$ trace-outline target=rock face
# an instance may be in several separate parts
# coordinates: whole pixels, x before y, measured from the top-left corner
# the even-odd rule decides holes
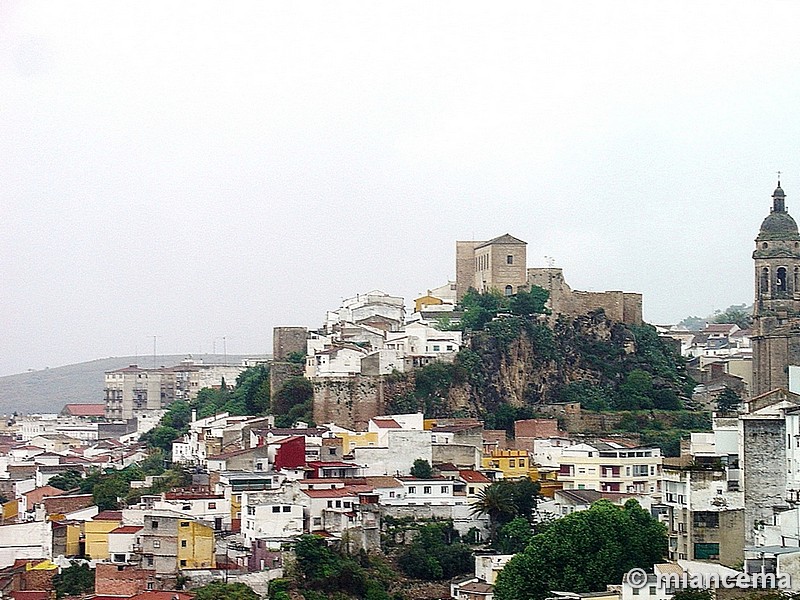
[[[627,325],[609,320],[601,309],[576,318],[560,318],[550,327],[545,317],[513,317],[492,321],[484,331],[472,333],[467,350],[462,351],[452,370],[446,389],[433,394],[439,402],[435,404],[432,416],[464,415],[481,417],[505,405],[517,410],[526,407],[534,411],[537,405],[563,401],[565,388],[576,382],[601,390],[612,399],[631,371],[638,370],[649,374],[653,389],[677,398],[685,398],[693,383],[686,375],[682,359],[647,326]],[[397,399],[387,394],[386,407],[398,407]],[[430,409],[430,403],[425,399],[425,407]],[[417,385],[417,397],[421,397]]]
[[[468,347],[462,350],[453,364],[433,363],[416,371],[380,377],[333,378],[314,381],[314,420],[318,423],[334,422],[347,427],[364,427],[371,417],[381,414],[423,411],[427,417],[482,417],[491,425],[504,427],[516,418],[527,418],[537,411],[537,405],[568,400],[585,402],[587,395],[604,404],[603,408],[678,408],[693,386],[685,371],[681,357],[659,339],[654,329],[648,326],[627,325],[608,319],[602,309],[576,318],[559,317],[551,327],[546,316],[502,317],[490,322],[484,330],[471,334]],[[640,387],[632,386],[629,375],[639,373]],[[643,406],[621,406],[623,402],[631,402],[631,397]],[[504,421],[492,417],[502,412]]]

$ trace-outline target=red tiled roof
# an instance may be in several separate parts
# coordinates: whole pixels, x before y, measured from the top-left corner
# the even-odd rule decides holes
[[[93,518],[94,521],[122,521],[122,511],[105,510],[99,513],[95,516]]]
[[[128,600],[191,600],[194,598],[194,594],[184,592],[170,591],[145,591],[130,597]]]
[[[103,417],[105,413],[105,404],[66,404],[62,412],[64,412],[74,416],[99,417]]]
[[[386,419],[377,418],[373,418],[372,421],[380,428],[401,428],[401,425],[395,420],[390,418]]]
[[[41,591],[29,590],[23,591],[19,590],[17,591],[11,591],[10,596],[15,600],[49,600],[50,596],[50,592],[46,591]]]
[[[49,485],[45,485],[25,493],[27,500],[29,506],[40,503],[43,498],[65,494],[65,491]]]
[[[142,529],[143,529],[143,526],[121,526],[109,532],[115,534],[131,534],[136,533]]]
[[[491,480],[481,473],[477,471],[471,470],[460,470],[459,473],[460,477],[465,481],[469,483],[491,483]]]

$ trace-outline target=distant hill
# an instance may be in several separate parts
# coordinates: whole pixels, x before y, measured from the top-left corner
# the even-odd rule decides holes
[[[144,368],[151,368],[153,364],[153,356],[128,356],[126,357],[113,357],[75,364],[0,377],[0,414],[25,413],[58,413],[67,403],[103,403],[104,372],[136,364]],[[196,361],[208,364],[223,363],[227,357],[228,363],[239,364],[246,356],[230,355],[192,354],[192,358]],[[164,355],[155,357],[157,366],[174,366],[189,355]]]

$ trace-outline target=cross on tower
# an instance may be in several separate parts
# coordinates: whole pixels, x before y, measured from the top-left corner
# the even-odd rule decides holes
[[[777,171],[778,177],[778,186],[780,187],[781,170]]]

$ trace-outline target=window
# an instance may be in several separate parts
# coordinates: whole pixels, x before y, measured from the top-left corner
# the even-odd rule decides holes
[[[255,507],[251,506],[248,506],[247,509],[247,515],[252,516],[254,516],[256,512]]]
[[[154,540],[153,543],[153,547],[156,548],[160,548],[160,540]]]
[[[509,265],[513,265],[513,255],[507,255],[506,259],[506,263]]]
[[[187,566],[187,562],[184,558],[183,560],[180,560],[180,565],[181,567],[185,567]]]
[[[776,291],[781,292],[787,292],[787,268],[782,266],[777,269],[776,276]]]
[[[187,546],[187,540],[181,540],[181,546],[182,548],[186,548]]]
[[[182,527],[189,527],[190,523],[188,521],[184,521],[180,523],[181,528]]]
[[[469,487],[468,490],[468,494],[472,495],[475,494],[475,487]]]
[[[447,494],[448,492],[448,486],[441,486],[441,488],[440,490],[442,494]]]
[[[114,562],[125,562],[125,554],[114,554]]]
[[[509,459],[509,467],[511,468],[515,468],[516,466],[516,460],[514,459]]]
[[[159,522],[155,520],[154,519],[151,523],[151,528],[153,529],[157,529],[159,525]]]
[[[330,447],[329,450],[329,455],[336,455],[336,448],[334,447]]]
[[[350,501],[345,501],[344,504],[344,508],[351,508],[352,505]]]
[[[638,596],[640,591],[640,589],[634,587],[632,591],[632,592],[634,596]]]
[[[208,507],[210,509],[216,509],[216,502],[209,502]]]
[[[414,486],[410,486],[408,489],[408,493],[411,494],[416,494],[416,487]]]
[[[279,513],[280,511],[280,506],[276,506],[278,505],[270,507],[272,508],[272,513]]]
[[[149,566],[153,566],[154,562],[153,556],[152,555],[148,555],[147,558],[147,565]]]
[[[189,504],[185,504],[182,506],[182,510],[187,511],[191,510],[191,505]]]
[[[333,506],[333,502],[332,500],[328,500],[327,503],[327,508],[332,508]]]
[[[654,596],[656,595],[656,586],[649,586],[649,595]]]
[[[314,517],[313,520],[313,524],[316,526],[320,526],[321,524],[321,517]]]
[[[283,506],[282,508],[282,512],[284,513],[288,513],[291,512],[291,507],[289,506]]]
[[[337,500],[336,502],[335,500],[335,506],[336,508],[340,508],[342,507],[341,500]]]
[[[505,288],[504,293],[506,297],[513,295],[513,287],[510,285],[506,285]]]
[[[432,492],[432,487],[430,486],[424,486],[423,489],[423,493],[426,494],[431,494]]]
[[[433,345],[433,351],[435,352],[439,352],[440,350],[440,345]]]

